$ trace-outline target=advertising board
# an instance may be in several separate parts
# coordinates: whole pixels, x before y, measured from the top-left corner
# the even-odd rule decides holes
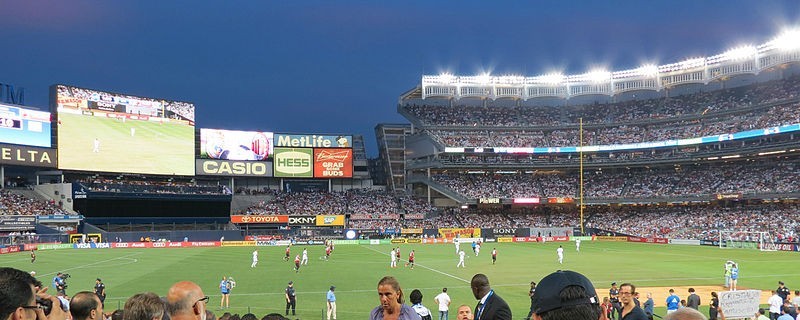
[[[271,162],[267,161],[235,161],[208,159],[197,159],[195,162],[195,169],[196,175],[219,176],[239,176],[262,177],[271,177],[273,174],[273,166]]]
[[[348,135],[327,135],[305,134],[285,134],[277,133],[275,136],[275,146],[284,147],[296,147],[319,148],[352,148],[352,136]]]
[[[18,145],[10,145],[0,144],[0,164],[6,164],[24,166],[46,167],[55,168],[57,164],[57,154],[55,149],[24,146]]]
[[[287,224],[289,221],[289,217],[286,215],[231,215],[231,223],[240,224]]]
[[[353,149],[331,148],[328,149],[314,149],[314,177],[319,178],[352,178],[353,174]]]
[[[292,148],[274,147],[274,177],[298,177],[313,178],[313,149],[309,148]]]

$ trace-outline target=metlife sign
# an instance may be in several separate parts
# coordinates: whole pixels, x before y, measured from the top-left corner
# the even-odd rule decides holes
[[[274,147],[274,177],[294,177],[313,178],[313,148],[288,148]]]

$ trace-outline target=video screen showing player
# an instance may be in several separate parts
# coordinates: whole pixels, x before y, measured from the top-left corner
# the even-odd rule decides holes
[[[53,91],[55,104],[54,108],[57,115],[57,126],[59,165],[60,169],[129,173],[180,175],[194,175],[194,107],[192,103],[134,96],[62,85],[56,85]]]

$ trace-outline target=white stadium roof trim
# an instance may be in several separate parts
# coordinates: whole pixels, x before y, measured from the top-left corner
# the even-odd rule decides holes
[[[675,63],[657,66],[647,65],[635,69],[611,72],[603,70],[593,70],[584,74],[574,75],[551,74],[527,77],[517,75],[495,76],[488,74],[469,76],[459,76],[450,74],[430,75],[423,75],[419,89],[422,99],[431,98],[486,98],[493,99],[508,98],[525,100],[544,97],[566,98],[587,95],[606,95],[611,96],[630,91],[644,90],[659,91],[663,89],[685,84],[707,84],[712,81],[738,75],[753,74],[788,63],[800,62],[800,29],[787,31],[770,41],[758,46],[741,46],[711,57],[698,57]]]

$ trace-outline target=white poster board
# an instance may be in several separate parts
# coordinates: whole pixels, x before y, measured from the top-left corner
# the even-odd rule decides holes
[[[725,291],[719,292],[719,306],[727,319],[749,319],[756,314],[759,308],[761,291],[757,290],[742,290],[738,291]]]

